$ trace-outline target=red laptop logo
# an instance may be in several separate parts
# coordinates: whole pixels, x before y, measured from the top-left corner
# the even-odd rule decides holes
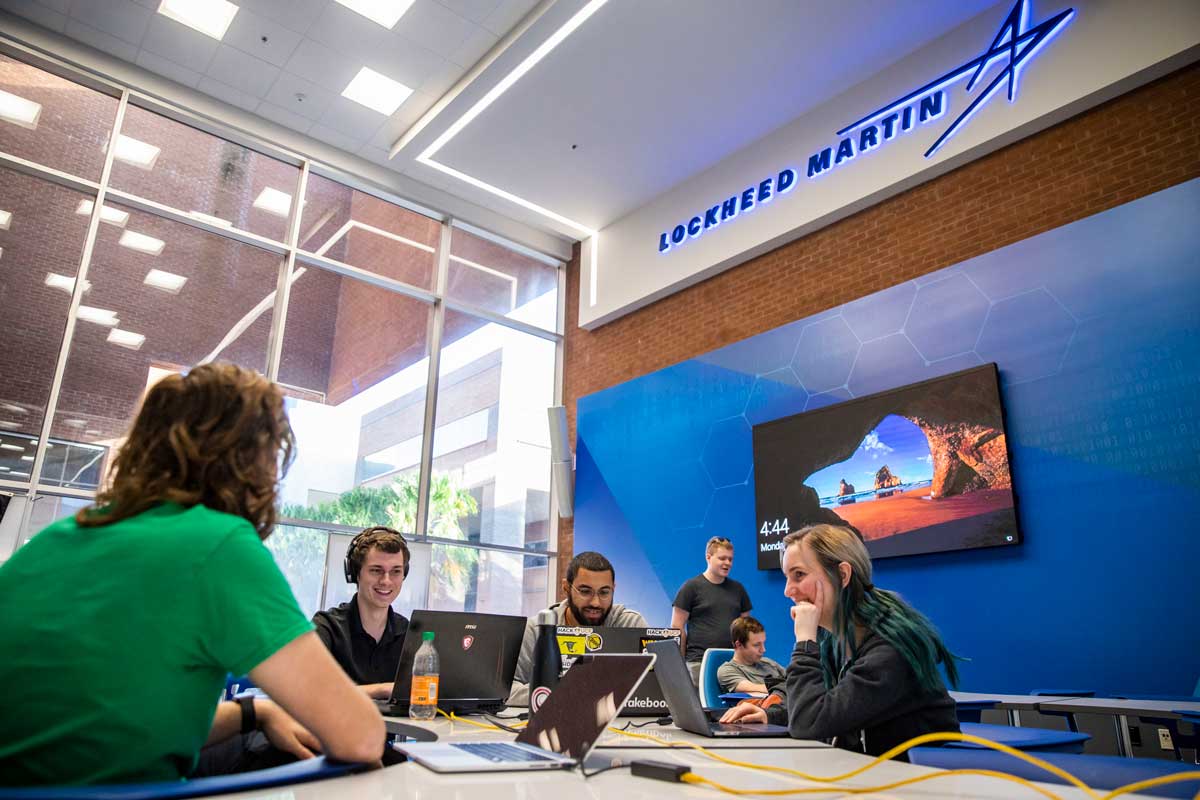
[[[474,636],[470,635],[465,635],[462,640],[462,647],[464,651],[469,650],[473,644],[474,640]]]

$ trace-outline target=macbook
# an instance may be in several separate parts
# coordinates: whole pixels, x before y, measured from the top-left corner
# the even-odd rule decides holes
[[[677,643],[668,641],[650,642],[645,649],[657,657],[655,669],[674,723],[679,728],[705,737],[785,737],[789,735],[787,727],[762,723],[723,724],[712,720],[702,705],[688,669]]]
[[[395,747],[415,761],[436,772],[449,773],[569,768],[580,762],[588,755],[655,661],[655,655],[643,654],[584,655],[578,658],[514,742],[482,741],[407,743]]]

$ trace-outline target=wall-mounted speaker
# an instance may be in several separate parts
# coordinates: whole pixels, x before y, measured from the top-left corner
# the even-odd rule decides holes
[[[573,457],[569,443],[565,406],[548,407],[548,414],[552,459],[552,482],[557,498],[559,516],[566,518],[573,518],[573,498],[574,468]]]

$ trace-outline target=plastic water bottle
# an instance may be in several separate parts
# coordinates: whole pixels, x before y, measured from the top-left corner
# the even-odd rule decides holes
[[[434,644],[435,632],[426,630],[422,635],[422,644],[414,656],[410,696],[409,717],[416,720],[431,720],[436,716],[439,684],[439,658]]]

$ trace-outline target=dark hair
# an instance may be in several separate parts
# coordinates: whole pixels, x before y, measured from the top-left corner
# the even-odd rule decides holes
[[[367,557],[373,548],[389,554],[404,553],[403,575],[407,578],[411,565],[411,557],[407,543],[402,534],[391,528],[384,526],[374,526],[359,533],[351,542],[347,551],[348,571],[347,579],[357,583],[358,576]]]
[[[730,625],[731,643],[738,644],[746,645],[750,636],[765,631],[764,627],[759,621],[752,617],[747,616],[745,617],[736,617]]]
[[[595,572],[610,571],[615,582],[615,571],[610,561],[598,552],[586,551],[577,555],[569,562],[565,578],[568,584],[573,584],[579,570],[584,569]]]
[[[201,365],[186,373],[167,376],[151,387],[113,464],[111,485],[98,494],[94,505],[77,512],[75,519],[81,527],[97,527],[133,517],[162,502],[174,502],[186,507],[200,505],[244,518],[253,525],[261,538],[267,538],[275,523],[278,479],[288,468],[296,450],[279,388],[257,372],[226,363]]]
[[[893,646],[913,669],[920,687],[929,692],[943,688],[936,664],[942,663],[951,686],[957,687],[958,675],[955,660],[962,660],[949,651],[933,623],[893,592],[873,586],[870,557],[860,535],[847,527],[817,523],[784,536],[781,561],[788,548],[807,540],[811,551],[834,586],[841,587],[834,613],[832,635],[823,637],[821,643],[821,660],[826,688],[831,687],[845,665],[857,656],[857,642],[854,633],[855,624],[862,624]],[[842,561],[851,565],[851,578],[844,588],[838,566]],[[847,661],[847,647],[851,652]]]

